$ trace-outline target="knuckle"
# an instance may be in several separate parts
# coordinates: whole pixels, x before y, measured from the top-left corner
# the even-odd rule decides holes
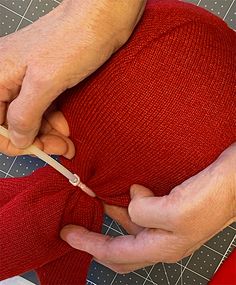
[[[27,78],[29,82],[32,89],[36,90],[36,91],[45,86],[46,83],[47,85],[47,76],[40,76],[42,75],[38,72],[36,72],[31,69],[31,70],[28,74],[28,78]]]
[[[192,203],[190,204],[188,200],[187,201],[185,196],[186,190],[184,185],[180,185],[176,187],[175,186],[174,192],[172,196],[172,201],[175,206],[175,217],[173,221],[172,222],[174,227],[179,230],[184,227],[186,227],[187,224],[190,225],[194,216],[193,208]]]
[[[184,218],[183,214],[179,213],[176,213],[176,215],[174,221],[172,221],[172,222],[174,229],[178,229],[179,232],[183,226],[184,222]]]
[[[104,262],[111,262],[111,248],[109,251],[110,246],[109,245],[110,242],[113,238],[114,237],[106,236],[104,240],[101,244],[97,245],[96,251],[97,250],[96,254],[96,258]]]
[[[46,68],[48,67],[44,67],[39,64],[33,62],[29,67],[28,65],[28,67],[25,79],[26,80],[28,81],[29,85],[34,91],[37,90],[41,90],[42,88],[46,88],[50,85],[53,85],[54,83],[53,77],[54,73],[50,72],[51,71]]]
[[[33,71],[32,68],[28,74],[27,80],[29,83],[29,88],[28,92],[30,93],[29,95],[35,94],[39,94],[42,96],[48,96],[49,93],[51,97],[53,95],[55,96],[61,93],[66,89],[64,86],[65,79],[63,78],[62,80],[58,78],[58,76],[57,72],[51,72],[49,68],[45,67],[43,68],[41,67],[37,69],[34,67]],[[40,73],[38,70],[41,70]]]
[[[7,115],[7,117],[8,123],[12,125],[15,129],[20,130],[22,131],[20,132],[27,132],[31,130],[30,122],[27,118],[22,115],[24,114],[14,112],[13,110],[12,112],[9,106],[9,111]]]

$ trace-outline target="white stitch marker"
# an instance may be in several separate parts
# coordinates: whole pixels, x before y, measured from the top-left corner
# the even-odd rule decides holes
[[[93,191],[80,181],[80,177],[78,175],[74,174],[71,172],[57,161],[35,146],[31,145],[26,149],[24,151],[25,154],[31,154],[35,155],[45,162],[51,166],[59,172],[66,177],[73,186],[77,186],[83,191],[92,197],[96,197],[95,193]],[[0,125],[0,135],[5,136],[3,137],[9,138],[8,130],[4,127]]]

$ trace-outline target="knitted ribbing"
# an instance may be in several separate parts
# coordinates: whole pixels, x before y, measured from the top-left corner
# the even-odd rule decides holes
[[[134,183],[139,183],[151,189],[159,196],[167,194],[172,188],[209,165],[220,153],[236,139],[235,104],[235,76],[236,72],[235,55],[235,35],[221,20],[205,11],[192,5],[176,1],[158,1],[150,0],[141,21],[127,44],[96,72],[76,87],[66,92],[58,101],[58,107],[64,114],[70,126],[72,140],[76,148],[76,157],[71,161],[62,158],[61,162],[73,172],[78,174],[81,178],[97,195],[98,199],[93,199],[72,186],[62,177],[49,167],[36,172],[28,178],[0,180],[1,197],[0,221],[0,280],[36,267],[42,284],[83,285],[91,256],[71,249],[59,238],[60,229],[67,224],[78,224],[98,232],[101,227],[103,210],[98,198],[110,204],[127,206],[129,202],[129,187]]]

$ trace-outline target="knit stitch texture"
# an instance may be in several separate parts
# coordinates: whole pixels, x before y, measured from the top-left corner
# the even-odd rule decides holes
[[[222,20],[202,9],[189,4],[173,0],[160,1],[149,0],[144,15],[127,44],[121,49],[106,63],[87,79],[73,88],[65,92],[58,100],[58,107],[64,114],[70,126],[72,140],[76,147],[76,156],[71,162],[61,157],[61,163],[80,176],[82,181],[96,193],[97,198],[92,198],[68,183],[66,179],[49,167],[42,168],[28,177],[15,179],[0,179],[0,280],[34,269],[37,271],[42,285],[84,285],[91,256],[71,248],[59,237],[60,230],[66,224],[78,224],[97,232],[101,230],[103,211],[102,202],[127,207],[130,200],[129,189],[132,184],[140,184],[149,188],[158,196],[168,194],[172,188],[203,169],[215,160],[220,153],[236,140],[236,113],[235,86],[236,64],[235,58],[236,44],[235,34]]]

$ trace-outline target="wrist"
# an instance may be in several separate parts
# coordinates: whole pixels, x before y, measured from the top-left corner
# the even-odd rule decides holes
[[[83,31],[87,34],[89,33],[91,40],[105,43],[111,48],[113,53],[127,41],[140,18],[144,10],[147,0],[139,0],[141,1],[133,0],[121,0],[117,1],[103,0],[98,1],[96,0],[64,0],[60,6],[60,12],[58,8],[57,13],[60,13],[65,19],[67,23],[70,22],[70,25],[73,30],[77,31],[80,36]]]

